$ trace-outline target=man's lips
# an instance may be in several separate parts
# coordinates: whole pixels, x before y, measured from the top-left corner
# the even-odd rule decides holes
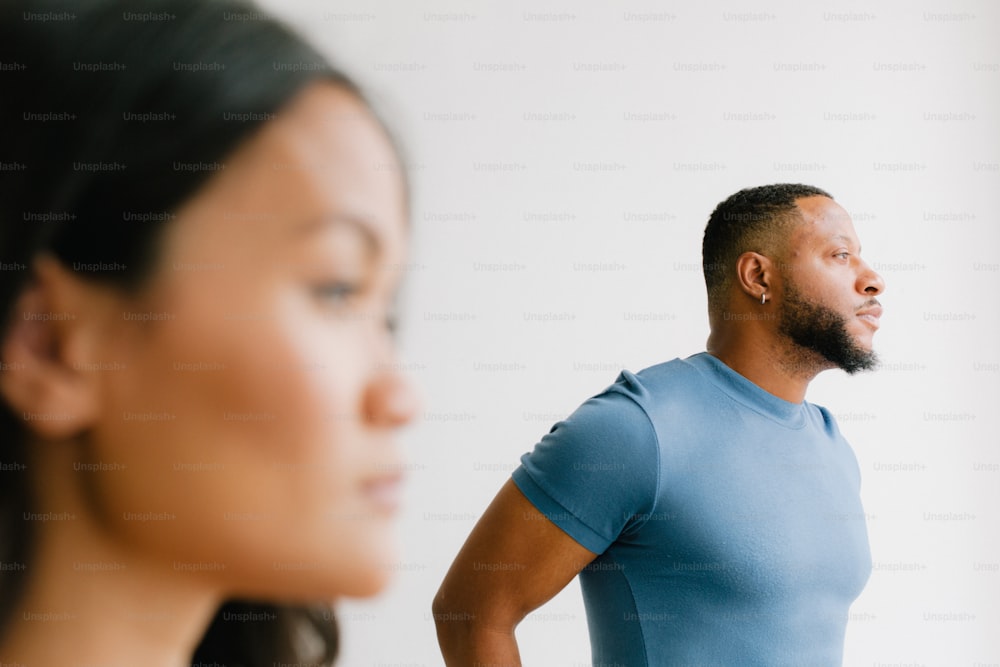
[[[878,329],[880,325],[880,320],[883,310],[881,306],[876,304],[857,312],[857,317],[865,322],[875,329]]]

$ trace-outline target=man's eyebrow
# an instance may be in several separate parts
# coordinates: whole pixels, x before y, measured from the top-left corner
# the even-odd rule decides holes
[[[318,233],[333,226],[343,226],[359,233],[364,239],[371,252],[378,253],[381,249],[381,243],[373,228],[373,224],[364,217],[342,213],[333,213],[310,219],[294,227],[293,232],[296,236],[301,236]]]
[[[841,234],[837,234],[833,236],[832,235],[831,240],[839,240],[844,242],[849,245],[853,245],[854,241],[849,237],[845,235]],[[860,243],[857,247],[858,248],[858,252],[860,255],[861,249]]]

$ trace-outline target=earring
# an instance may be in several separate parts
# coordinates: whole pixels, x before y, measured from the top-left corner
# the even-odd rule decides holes
[[[766,294],[767,293],[762,293],[761,298],[761,305],[763,305],[765,304]]]

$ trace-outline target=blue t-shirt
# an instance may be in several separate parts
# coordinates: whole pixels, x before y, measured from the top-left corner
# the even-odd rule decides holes
[[[860,474],[854,454],[827,409],[807,403],[793,404],[766,392],[705,352],[633,373],[623,371],[615,383],[554,426],[513,473],[514,483],[541,512],[585,548],[600,555],[580,573],[594,663],[627,667],[768,665],[822,666],[841,665],[848,608],[864,586],[872,569],[864,515],[859,496]]]

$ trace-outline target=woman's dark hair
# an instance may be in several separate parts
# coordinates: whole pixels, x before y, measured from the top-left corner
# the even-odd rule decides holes
[[[289,29],[251,5],[235,0],[90,0],[85,3],[58,3],[41,0],[2,0],[0,13],[0,269],[0,341],[8,327],[15,301],[30,279],[33,259],[47,252],[78,273],[124,290],[139,289],[155,268],[159,237],[177,209],[223,166],[225,159],[308,84],[321,79],[358,94],[355,85]],[[337,650],[337,635],[331,609],[282,606],[231,600],[221,607],[192,659],[194,663],[251,666],[296,663],[330,664]],[[32,491],[25,472],[26,436],[22,420],[5,405],[0,405],[0,612],[0,631],[9,619],[31,569],[33,530],[24,514],[32,510]]]

